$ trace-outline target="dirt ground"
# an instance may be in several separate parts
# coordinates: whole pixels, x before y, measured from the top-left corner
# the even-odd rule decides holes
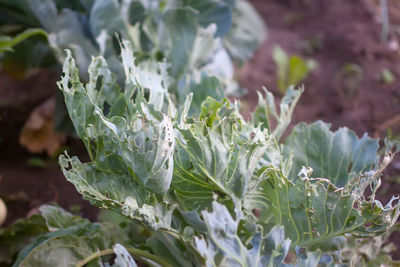
[[[387,135],[386,128],[390,128],[393,135],[400,134],[400,51],[396,45],[399,35],[393,32],[386,43],[381,42],[381,27],[374,2],[365,0],[311,0],[305,1],[291,0],[251,0],[265,20],[268,28],[268,38],[251,61],[244,66],[240,73],[240,83],[250,91],[243,100],[250,110],[254,107],[257,101],[256,91],[264,85],[270,90],[277,94],[275,67],[272,57],[272,50],[275,44],[279,44],[288,54],[297,54],[316,61],[319,65],[307,78],[304,83],[306,89],[295,111],[292,125],[301,121],[310,122],[321,120],[332,123],[333,130],[343,126],[351,127],[360,137],[365,132],[372,136],[383,137]],[[10,212],[5,225],[11,223],[14,219],[32,214],[42,204],[56,201],[65,208],[74,210],[81,215],[94,219],[98,210],[90,206],[64,178],[55,159],[46,159],[45,155],[40,155],[46,162],[45,167],[32,167],[26,162],[33,157],[17,143],[20,130],[31,110],[56,92],[55,82],[60,74],[55,71],[40,71],[31,75],[28,80],[14,80],[3,73],[0,74],[0,195],[6,202]],[[400,193],[400,172],[400,157],[397,156],[385,176],[379,198],[386,201],[391,195]],[[385,68],[391,71],[397,79],[393,84],[385,84],[379,81],[379,75]],[[70,140],[67,145],[71,150],[70,155],[80,155],[85,159],[85,153],[78,141]],[[357,67],[358,73],[349,76],[342,71],[349,64]],[[400,24],[400,19],[393,14],[391,18],[392,29]],[[397,3],[393,10],[400,10]],[[400,244],[399,237],[394,242]]]

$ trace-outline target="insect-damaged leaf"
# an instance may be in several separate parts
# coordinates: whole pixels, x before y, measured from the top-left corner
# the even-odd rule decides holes
[[[288,138],[286,144],[286,149],[293,152],[293,166],[288,178],[280,169],[272,167],[265,167],[264,172],[265,178],[254,195],[249,195],[245,205],[250,209],[260,209],[261,216],[255,219],[267,229],[275,225],[284,225],[288,237],[292,240],[293,244],[308,247],[323,243],[336,236],[340,236],[346,233],[364,237],[377,235],[389,229],[395,222],[399,214],[400,205],[395,197],[384,207],[379,201],[374,199],[375,193],[380,184],[379,177],[382,170],[377,153],[378,146],[377,141],[364,136],[361,140],[356,135],[345,127],[335,132],[331,132],[328,125],[320,122],[311,125],[299,124]],[[369,186],[373,193],[368,197],[364,196],[364,192]]]
[[[366,138],[359,139],[346,128],[333,134],[325,124],[318,123],[307,126],[297,126],[285,144],[279,144],[278,140],[289,123],[292,112],[301,91],[289,90],[280,105],[280,115],[276,110],[274,100],[268,92],[266,99],[261,97],[257,115],[249,123],[238,113],[238,105],[215,93],[216,99],[189,90],[184,106],[175,108],[176,95],[169,96],[167,85],[170,81],[163,63],[143,62],[137,65],[125,42],[122,48],[123,69],[125,73],[124,90],[119,88],[103,57],[94,58],[89,73],[89,83],[85,86],[79,81],[74,63],[70,55],[64,69],[65,75],[60,85],[73,121],[91,156],[91,163],[81,163],[77,158],[61,157],[60,162],[66,176],[84,196],[97,206],[114,210],[141,223],[154,233],[142,245],[172,264],[185,266],[205,264],[209,266],[282,266],[289,249],[299,246],[307,247],[307,252],[300,250],[296,264],[314,265],[328,262],[326,255],[314,248],[333,248],[333,238],[349,233],[357,237],[374,236],[391,227],[398,215],[398,204],[393,206],[395,199],[385,207],[373,197],[379,185],[379,176],[385,164],[379,164],[376,141]],[[199,88],[208,86],[218,88],[218,84],[204,76]],[[278,126],[272,131],[268,116],[278,121]],[[342,143],[354,152],[331,148]],[[373,189],[369,199],[363,193],[367,185]],[[195,108],[191,109],[191,100],[196,101]],[[325,160],[331,161],[325,166]]]
[[[266,96],[264,98],[261,92],[257,92],[258,94],[258,103],[252,115],[252,121],[255,125],[262,124],[261,128],[265,128],[269,130],[275,138],[279,141],[288,126],[289,126],[294,109],[304,89],[302,88],[296,90],[291,86],[286,92],[279,105],[279,113],[275,104],[275,99],[271,92],[270,92],[265,88],[263,88]],[[274,120],[276,125],[273,129],[272,120]]]
[[[312,167],[312,177],[321,177],[329,179],[332,183],[339,187],[344,187],[355,174],[359,174],[366,173],[371,170],[377,171],[379,159],[377,152],[379,147],[377,139],[372,139],[365,135],[360,140],[355,133],[347,128],[341,128],[335,132],[330,131],[330,125],[319,121],[313,124],[309,125],[302,123],[295,127],[286,142],[286,149],[288,153],[293,153],[293,165],[290,177],[296,177],[302,166]]]
[[[175,155],[175,167],[172,187],[180,204],[188,209],[203,208],[211,204],[213,193],[217,193],[221,198],[226,200],[235,197],[241,199],[246,194],[251,178],[259,160],[265,152],[270,141],[260,129],[254,129],[243,123],[236,107],[231,107],[226,100],[219,102],[209,97],[203,104],[200,120],[185,125],[185,127],[179,130],[180,135],[178,151]]]
[[[285,238],[283,226],[274,228],[264,237],[261,232],[255,232],[250,243],[252,248],[247,248],[237,234],[240,230],[239,221],[243,219],[240,211],[236,210],[235,216],[233,218],[226,207],[214,201],[212,204],[213,212],[202,212],[208,231],[206,235],[208,242],[202,238],[195,237],[194,243],[199,252],[206,260],[206,266],[246,266],[250,267],[257,266],[278,266],[283,263],[290,246],[290,240]]]
[[[159,111],[163,106],[163,98],[167,93],[161,82],[162,76],[156,74],[151,81],[149,71],[144,67],[134,65],[134,60],[127,47],[123,53],[123,61],[126,74],[126,87],[124,93],[120,90],[113,75],[109,70],[105,61],[101,57],[95,58],[89,68],[89,82],[85,87],[79,80],[78,71],[69,52],[64,65],[64,76],[59,85],[64,94],[67,107],[78,134],[84,142],[92,158],[97,164],[97,168],[112,171],[121,168],[130,174],[124,179],[132,179],[140,182],[146,188],[156,193],[166,192],[172,179],[173,161],[173,154],[175,139],[170,118]],[[163,69],[163,65],[154,65],[147,68]],[[149,103],[145,98],[146,90],[150,90]],[[100,90],[95,86],[100,83]],[[158,75],[161,80],[157,83]],[[136,93],[135,100],[131,100]],[[152,95],[157,94],[157,98]]]

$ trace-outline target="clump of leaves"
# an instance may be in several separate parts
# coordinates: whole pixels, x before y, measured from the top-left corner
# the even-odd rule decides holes
[[[226,95],[241,95],[241,89],[234,79],[234,63],[239,65],[250,58],[255,50],[266,37],[266,29],[261,17],[247,0],[167,0],[148,1],[128,0],[121,1],[109,0],[85,1],[81,0],[61,1],[23,0],[19,1],[7,0],[0,0],[0,22],[40,27],[47,32],[49,44],[60,64],[65,60],[64,49],[68,48],[76,58],[82,81],[89,81],[86,71],[91,61],[91,57],[100,55],[104,57],[116,77],[119,84],[123,84],[124,79],[119,57],[120,51],[118,44],[118,38],[127,39],[132,43],[137,62],[150,59],[157,62],[167,61],[171,64],[167,71],[171,79],[169,90],[175,90],[177,104],[183,105],[189,88],[200,86],[203,74],[211,75],[220,80],[220,87]],[[70,131],[68,116],[63,108],[63,102],[58,100],[56,108],[55,126],[57,130]],[[32,61],[31,56],[24,56]]]
[[[379,149],[378,140],[364,136],[360,139],[347,127],[331,132],[329,123],[317,122],[309,125],[302,123],[296,126],[284,142],[279,142],[302,91],[290,88],[280,104],[279,113],[272,95],[267,90],[265,98],[262,94],[252,119],[246,122],[238,112],[238,103],[232,103],[217,93],[210,97],[204,92],[217,92],[220,84],[211,77],[203,76],[202,83],[188,94],[183,105],[174,105],[175,94],[168,91],[170,79],[166,71],[166,64],[148,61],[136,62],[126,42],[121,49],[125,82],[122,90],[103,57],[94,57],[89,68],[89,83],[82,83],[74,60],[68,51],[59,86],[64,95],[68,110],[78,135],[83,140],[92,161],[83,164],[78,158],[65,154],[58,159],[64,174],[82,195],[94,205],[117,212],[144,226],[150,234],[145,240],[134,242],[125,230],[114,224],[105,226],[78,220],[78,225],[47,213],[52,219],[49,225],[58,229],[40,237],[20,253],[16,265],[30,265],[53,266],[60,262],[81,266],[89,262],[96,266],[102,266],[101,255],[114,254],[135,266],[128,253],[134,258],[151,265],[178,266],[285,266],[284,260],[289,251],[296,251],[295,265],[340,264],[341,260],[337,255],[343,236],[348,235],[358,238],[374,237],[385,232],[393,226],[399,214],[400,204],[395,196],[386,206],[374,198],[379,185],[381,173],[397,151],[391,143]],[[268,123],[272,118],[278,123],[275,129]]]
[[[226,82],[225,87],[231,93],[238,89],[237,85],[231,81],[233,77],[233,60],[239,64],[250,58],[254,51],[265,38],[265,27],[261,18],[248,1],[244,0],[206,0],[202,1],[182,0],[138,1],[134,0],[114,1],[107,0],[91,1],[74,0],[70,1],[56,1],[24,0],[18,1],[0,0],[0,16],[8,23],[37,26],[38,25],[47,32],[49,44],[53,49],[58,60],[62,63],[65,58],[64,49],[68,47],[77,58],[77,66],[81,69],[82,80],[87,80],[86,71],[93,55],[102,55],[119,79],[123,79],[119,59],[120,52],[116,35],[128,40],[132,43],[137,60],[151,59],[155,61],[167,60],[172,66],[168,69],[169,74],[174,80],[174,88],[178,90],[181,84],[193,83],[202,72],[208,72]]]
[[[277,85],[281,93],[284,94],[287,89],[291,86],[297,86],[308,76],[309,72],[316,68],[316,62],[313,60],[307,59],[309,60],[304,59],[299,56],[295,55],[288,56],[286,52],[279,46],[275,46],[273,52],[273,59],[277,67]]]

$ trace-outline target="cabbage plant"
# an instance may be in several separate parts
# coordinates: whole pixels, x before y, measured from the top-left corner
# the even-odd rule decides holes
[[[251,57],[254,51],[265,38],[265,27],[262,19],[247,0],[118,0],[73,0],[69,1],[49,0],[0,0],[0,21],[4,24],[18,24],[24,27],[40,27],[48,33],[48,41],[60,63],[64,62],[65,56],[64,49],[70,49],[76,58],[76,62],[81,71],[81,78],[87,82],[86,71],[91,61],[91,57],[101,55],[106,59],[109,66],[117,76],[118,81],[124,82],[119,57],[120,52],[118,38],[129,40],[132,44],[137,61],[151,59],[155,61],[167,60],[171,65],[168,71],[174,82],[172,88],[177,90],[183,103],[186,92],[183,92],[186,83],[193,83],[197,84],[203,72],[219,77],[228,93],[238,93],[239,86],[233,81],[233,62],[240,64]]]
[[[119,39],[130,40],[137,62],[150,60],[160,62],[166,61],[171,65],[167,70],[171,80],[169,89],[174,91],[175,103],[183,105],[189,88],[204,86],[203,76],[213,76],[220,81],[220,87],[225,95],[240,96],[243,91],[234,79],[234,65],[240,65],[251,57],[256,49],[266,38],[266,30],[262,19],[247,0],[95,0],[71,0],[67,1],[57,0],[0,0],[0,23],[32,28],[41,28],[46,31],[49,45],[60,65],[65,59],[64,49],[70,49],[76,60],[82,81],[88,82],[87,70],[93,56],[103,56],[121,86],[124,82],[124,73],[120,60]],[[72,132],[67,114],[63,108],[62,97],[57,97],[55,124],[58,130]],[[31,55],[33,50],[26,53]]]
[[[94,57],[88,69],[88,83],[81,82],[78,68],[71,52],[67,51],[62,78],[58,85],[64,95],[67,108],[78,135],[83,141],[90,156],[90,162],[85,163],[66,153],[60,157],[59,162],[66,178],[84,198],[102,209],[111,210],[124,217],[117,223],[104,222],[94,223],[72,215],[56,206],[42,206],[42,223],[49,229],[19,253],[15,266],[133,266],[139,263],[151,266],[341,266],[358,262],[346,262],[339,252],[348,238],[364,238],[377,236],[388,231],[398,218],[400,205],[396,196],[386,205],[375,199],[383,169],[388,165],[398,148],[387,140],[381,147],[378,141],[365,135],[361,138],[345,127],[331,132],[329,124],[319,121],[311,124],[299,123],[282,142],[282,137],[290,122],[291,114],[303,90],[290,88],[276,108],[274,96],[266,90],[264,94],[259,93],[259,102],[251,119],[246,121],[239,113],[239,102],[231,102],[220,93],[222,83],[214,77],[205,75],[197,86],[190,87],[183,105],[177,105],[176,91],[169,90],[172,81],[166,62],[136,61],[128,42],[123,42],[121,51],[124,82],[121,88],[104,57]]]

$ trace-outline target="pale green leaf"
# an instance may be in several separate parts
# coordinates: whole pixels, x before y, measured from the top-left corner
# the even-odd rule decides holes
[[[272,56],[277,68],[277,83],[279,90],[283,93],[287,90],[292,86],[297,86],[306,78],[310,71],[314,69],[318,64],[313,60],[308,60],[304,59],[299,56],[295,55],[288,56],[284,50],[280,46],[276,45],[274,48]]]
[[[194,44],[198,28],[195,18],[195,14],[193,10],[186,8],[181,8],[179,9],[171,9],[166,12],[163,17],[163,21],[168,33],[166,37],[169,43],[168,51],[168,60],[171,64],[170,72],[173,77],[180,78],[186,70]]]
[[[289,65],[289,59],[285,51],[279,46],[275,46],[273,52],[272,56],[275,63],[277,67],[277,79],[278,87],[281,91],[285,91],[286,90],[288,85],[287,81],[289,74],[289,69],[288,71]]]
[[[120,7],[118,1],[114,0],[96,0],[91,8],[89,18],[89,22],[91,29],[92,34],[96,37],[99,36],[102,30],[106,30],[108,34],[112,36],[114,33],[124,31],[125,29],[125,25],[121,15]]]
[[[27,4],[32,12],[40,22],[43,28],[50,32],[53,32],[59,25],[57,19],[58,12],[57,11],[57,7],[55,2],[51,0],[32,0],[22,4]]]
[[[66,228],[70,226],[86,222],[87,220],[74,215],[59,207],[54,205],[42,205],[39,210],[41,214],[46,221],[47,226],[52,230]]]
[[[392,226],[398,216],[399,205],[390,203],[384,207],[377,201],[365,201],[356,192],[360,188],[337,188],[325,178],[298,178],[294,183],[280,174],[270,170],[268,179],[263,182],[260,190],[253,196],[249,196],[247,205],[253,209],[258,208],[262,212],[258,222],[263,224],[267,229],[272,225],[284,225],[288,237],[293,241],[293,245],[306,246],[315,246],[324,243],[334,237],[350,233],[356,236],[372,236],[380,234]],[[362,187],[363,184],[357,186]]]
[[[281,227],[274,228],[266,237],[262,237],[261,233],[254,233],[251,242],[251,248],[249,249],[243,244],[237,234],[239,231],[239,222],[242,218],[240,211],[236,210],[234,218],[232,217],[227,208],[215,201],[212,203],[213,212],[202,212],[208,231],[206,235],[209,239],[208,244],[204,239],[195,237],[194,243],[199,252],[206,260],[206,266],[260,266],[279,266],[285,258],[290,246],[290,240],[285,239],[283,228]]]
[[[128,170],[116,160],[111,157],[107,159],[114,164],[115,169],[108,170],[97,169],[93,163],[82,164],[76,157],[70,158],[67,156],[62,155],[59,160],[61,167],[66,178],[69,182],[73,183],[78,192],[83,195],[84,198],[88,200],[94,205],[104,208],[115,210],[122,213],[122,208],[125,202],[128,197],[134,197],[139,204],[139,205],[143,205],[146,199],[150,198],[151,194],[144,192],[143,188],[141,188],[140,183],[134,179]]]
[[[160,229],[171,229],[172,215],[175,207],[171,207],[165,202],[158,203],[154,205],[144,204],[143,206],[139,207],[137,202],[135,198],[129,197],[126,198],[122,207],[122,214],[128,217],[137,219],[143,222],[147,226],[151,229],[157,230]]]
[[[212,97],[218,101],[222,100],[223,96],[224,96],[222,84],[221,84],[220,80],[215,77],[211,77],[204,74],[203,73],[200,83],[195,83],[189,87],[193,95],[193,97],[188,115],[191,117],[197,117],[200,115],[202,103],[208,98],[206,97]]]
[[[302,123],[296,126],[286,141],[286,150],[293,154],[293,167],[289,177],[296,177],[303,165],[313,169],[311,177],[317,177],[328,178],[332,183],[338,187],[342,187],[349,183],[352,175],[364,173],[378,168],[379,156],[377,153],[378,149],[378,140],[364,135],[360,140],[355,133],[347,128],[341,128],[335,132],[330,131],[330,125],[320,121],[310,125]]]
[[[198,18],[199,20],[199,24],[203,27],[208,27],[210,24],[215,23],[217,27],[216,36],[221,37],[219,36],[224,36],[228,33],[231,28],[232,20],[232,14],[230,5],[220,0],[205,0],[201,1],[193,0],[179,0],[184,6],[188,6],[196,10],[199,14]]]
[[[311,125],[301,124],[295,128],[286,141],[287,149],[293,151],[293,167],[288,179],[282,171],[272,166],[264,166],[261,176],[265,176],[262,180],[261,186],[256,190],[254,195],[247,195],[246,206],[248,210],[258,209],[261,215],[254,220],[262,224],[267,230],[274,225],[284,225],[286,234],[292,241],[294,245],[310,247],[316,247],[330,240],[331,238],[349,233],[361,237],[378,235],[390,228],[394,223],[399,215],[399,203],[395,197],[385,206],[373,198],[380,184],[379,177],[383,165],[378,163],[377,149],[378,145],[377,141],[364,136],[362,139],[358,139],[353,132],[343,128],[335,132],[331,132],[328,125],[318,122]],[[363,193],[367,187],[371,188],[372,194],[368,197]]]
[[[292,87],[288,88],[286,92],[279,105],[279,113],[275,105],[275,99],[271,92],[269,92],[264,86],[265,97],[258,91],[258,103],[252,115],[252,121],[255,125],[262,124],[262,128],[268,129],[269,132],[279,141],[288,126],[289,126],[294,109],[301,95],[304,90],[302,87],[296,90]],[[272,121],[274,121],[276,126],[272,130]]]
[[[125,247],[120,244],[116,244],[113,248],[116,257],[112,266],[113,267],[137,267],[137,265],[132,257],[125,248]]]
[[[6,264],[6,266],[10,265],[15,259],[16,255],[35,238],[39,235],[43,234],[48,232],[48,228],[45,219],[39,215],[35,214],[29,218],[21,218],[14,221],[11,225],[6,228],[0,228],[0,264]]]
[[[200,120],[186,125],[184,129],[179,129],[180,136],[179,143],[179,149],[175,156],[175,167],[172,187],[180,203],[190,210],[199,207],[209,206],[212,200],[213,193],[217,193],[223,199],[228,200],[235,196],[241,200],[248,189],[249,183],[258,162],[265,152],[270,141],[260,129],[254,129],[241,122],[241,118],[237,111],[237,107],[231,108],[227,102],[217,102],[209,97],[203,104]]]
[[[13,266],[74,266],[81,260],[100,250],[107,249],[118,242],[124,242],[125,240],[121,230],[118,226],[107,223],[91,223],[87,220],[78,218],[73,224],[68,225],[69,223],[65,224],[66,228],[61,228],[42,235],[35,239],[30,245],[26,247],[20,252],[16,261]],[[47,206],[46,215],[50,220],[48,223],[52,224],[52,218],[58,217],[60,213],[68,214],[60,208],[49,210]]]
[[[186,243],[181,240],[174,238],[166,233],[160,231],[155,233],[152,237],[147,240],[146,245],[151,248],[153,252],[157,255],[166,259],[170,262],[172,266],[202,266],[204,265],[202,257],[197,253],[189,242]]]
[[[234,6],[232,27],[229,33],[224,37],[224,45],[227,49],[235,61],[241,64],[246,60],[250,59],[256,49],[266,38],[266,27],[261,17],[250,3],[244,0],[236,0]]]
[[[166,115],[152,108],[162,109],[163,99],[166,93],[161,84],[162,80],[157,81],[156,76],[151,81],[149,71],[142,67],[135,67],[132,55],[128,56],[131,51],[124,48],[123,59],[127,77],[125,92],[120,91],[114,77],[108,69],[104,59],[100,57],[94,59],[89,69],[89,83],[85,86],[79,81],[78,72],[69,52],[64,67],[64,76],[59,85],[64,94],[67,107],[78,134],[83,140],[91,156],[103,169],[114,170],[122,167],[123,171],[130,173],[130,179],[139,181],[147,188],[156,193],[165,192],[169,187],[172,177],[173,164],[174,134],[170,118]],[[145,90],[150,90],[149,104],[145,99]],[[135,92],[137,92],[136,101],[131,99]],[[106,104],[111,105],[111,109],[107,110]],[[96,88],[100,81],[101,89]]]

